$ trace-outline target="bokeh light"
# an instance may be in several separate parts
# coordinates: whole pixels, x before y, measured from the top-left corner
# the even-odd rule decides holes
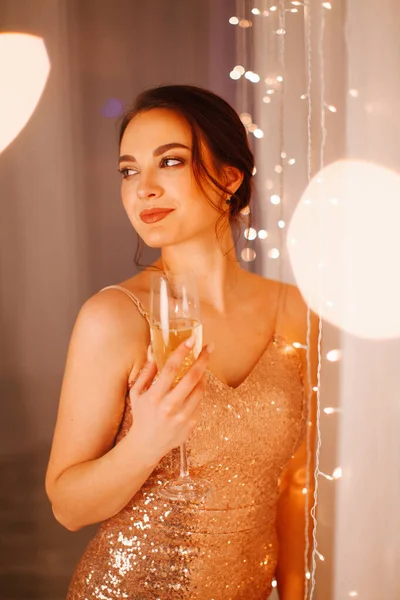
[[[4,150],[17,136],[25,126],[33,113],[43,93],[50,70],[50,62],[43,39],[32,35],[20,33],[1,33],[0,38],[0,79],[1,83],[0,106],[0,153]]]

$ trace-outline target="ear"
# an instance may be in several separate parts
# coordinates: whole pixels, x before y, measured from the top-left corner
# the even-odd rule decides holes
[[[224,183],[225,187],[229,190],[231,194],[234,194],[239,188],[242,183],[244,176],[242,172],[238,168],[231,166],[225,166],[223,170],[224,172]]]

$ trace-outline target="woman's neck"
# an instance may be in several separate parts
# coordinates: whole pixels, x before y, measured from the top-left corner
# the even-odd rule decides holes
[[[164,271],[172,273],[192,273],[196,279],[201,302],[210,306],[216,311],[222,314],[227,313],[234,299],[236,289],[240,281],[240,277],[245,273],[237,262],[232,235],[229,229],[229,235],[225,234],[221,240],[217,240],[214,235],[213,239],[187,242],[178,246],[163,247],[161,257],[156,265]]]

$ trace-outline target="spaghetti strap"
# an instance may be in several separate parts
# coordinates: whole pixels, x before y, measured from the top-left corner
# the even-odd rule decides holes
[[[100,292],[109,289],[116,289],[121,291],[127,295],[132,301],[136,306],[142,316],[146,319],[149,324],[150,322],[150,317],[149,313],[145,309],[143,305],[137,297],[129,290],[122,286],[116,285],[111,285],[101,289]]]

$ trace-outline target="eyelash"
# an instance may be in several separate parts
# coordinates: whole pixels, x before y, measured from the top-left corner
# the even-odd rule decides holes
[[[169,168],[178,167],[184,165],[186,161],[184,159],[175,157],[165,157],[161,160],[160,164],[161,168]],[[126,179],[131,176],[135,175],[137,172],[129,175],[128,173],[129,171],[133,171],[135,170],[130,168],[126,167],[122,169],[118,169],[124,179]],[[173,165],[169,167],[164,164],[168,161],[175,161],[179,163],[180,164]]]

